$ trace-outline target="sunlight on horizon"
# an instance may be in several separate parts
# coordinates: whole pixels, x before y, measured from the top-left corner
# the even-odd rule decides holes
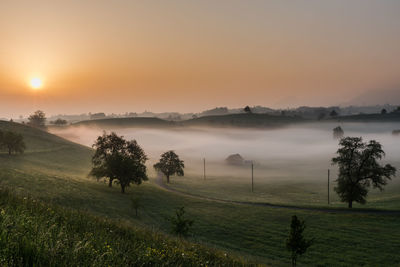
[[[43,84],[41,79],[36,77],[37,78],[32,78],[30,81],[30,85],[32,89],[36,90],[41,89]]]

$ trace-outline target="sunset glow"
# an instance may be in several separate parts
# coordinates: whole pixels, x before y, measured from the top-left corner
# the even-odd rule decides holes
[[[363,0],[347,1],[301,1],[293,3],[282,1],[171,1],[156,4],[145,1],[96,1],[96,9],[90,1],[55,2],[50,0],[36,1],[14,1],[4,0],[0,9],[0,94],[5,103],[0,108],[3,116],[27,114],[37,106],[53,115],[62,112],[73,103],[73,113],[101,112],[112,113],[155,111],[196,112],[220,106],[237,107],[259,105],[275,108],[321,105],[354,105],[396,103],[396,96],[381,91],[398,90],[400,73],[400,1],[373,1],[366,6]],[[30,89],[41,91],[33,107],[30,93],[26,89],[27,82]],[[46,80],[36,73],[46,74]],[[46,89],[51,82],[51,90]]]
[[[32,80],[31,78],[30,84],[32,88],[32,89],[36,90],[41,88],[42,86],[42,80],[39,78],[33,78]]]

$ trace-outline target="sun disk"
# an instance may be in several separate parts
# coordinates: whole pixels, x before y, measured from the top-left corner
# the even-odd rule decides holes
[[[40,78],[33,78],[30,83],[32,88],[34,89],[38,89],[42,86],[42,82]]]

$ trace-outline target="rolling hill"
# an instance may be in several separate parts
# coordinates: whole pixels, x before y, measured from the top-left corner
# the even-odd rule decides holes
[[[83,126],[98,127],[104,129],[115,127],[156,127],[160,128],[165,127],[187,127],[196,126],[219,127],[238,127],[261,128],[273,128],[280,127],[295,123],[308,122],[309,120],[302,119],[301,117],[289,116],[276,116],[268,114],[245,114],[240,114],[217,115],[213,116],[205,116],[188,120],[178,121],[169,121],[157,118],[143,118],[139,117],[131,118],[114,118],[97,120],[83,121],[73,124],[73,126]]]
[[[0,122],[0,130],[10,129],[23,133],[27,146],[26,154],[10,156],[0,153],[0,243],[0,265],[13,265],[6,263],[22,261],[21,265],[35,263],[62,265],[92,265],[97,266],[146,265],[197,266],[201,264],[212,266],[233,266],[250,265],[254,262],[275,266],[287,266],[290,262],[285,246],[291,216],[295,214],[307,222],[306,236],[316,239],[310,251],[299,260],[299,266],[344,266],[367,265],[393,266],[400,261],[398,253],[398,237],[400,233],[400,220],[398,215],[379,213],[337,212],[333,210],[312,210],[232,203],[203,199],[166,190],[156,184],[156,174],[149,168],[150,181],[127,189],[127,194],[121,194],[118,187],[109,188],[106,183],[89,178],[91,149],[70,142],[45,132],[15,123]],[[178,207],[184,206],[188,217],[194,220],[191,236],[185,241],[169,236],[170,224],[168,220]],[[140,195],[141,206],[137,218],[131,206],[131,196]]]
[[[113,118],[105,119],[89,120],[83,121],[73,124],[73,126],[84,126],[95,127],[106,128],[111,127],[109,128],[116,127],[170,127],[176,124],[173,122],[157,118],[141,117],[133,117],[131,118]]]
[[[68,141],[43,131],[20,124],[0,121],[0,130],[5,131],[10,130],[23,134],[27,147],[25,154],[9,156],[5,153],[0,153],[0,262],[1,266],[27,266],[37,265],[66,266],[143,266],[156,265],[191,266],[199,264],[210,265],[239,266],[248,265],[237,257],[228,256],[219,250],[179,239],[153,230],[138,221],[132,223],[133,215],[129,195],[122,195],[113,190],[106,193],[107,186],[86,177],[90,167],[91,149]]]
[[[335,120],[343,122],[400,122],[400,113],[389,113],[387,114],[363,114],[344,116],[339,116],[335,118],[331,118],[328,120]]]

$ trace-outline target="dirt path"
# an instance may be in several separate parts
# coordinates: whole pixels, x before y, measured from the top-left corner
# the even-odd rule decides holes
[[[262,206],[274,208],[281,208],[297,210],[313,211],[331,213],[353,213],[355,214],[360,213],[364,214],[387,215],[400,215],[400,210],[389,210],[367,209],[354,209],[332,208],[306,207],[285,205],[267,203],[259,202],[251,202],[230,200],[207,197],[180,191],[170,187],[163,182],[163,176],[159,172],[155,183],[160,187],[170,192],[181,195],[199,199],[223,203],[235,204],[257,206]]]

